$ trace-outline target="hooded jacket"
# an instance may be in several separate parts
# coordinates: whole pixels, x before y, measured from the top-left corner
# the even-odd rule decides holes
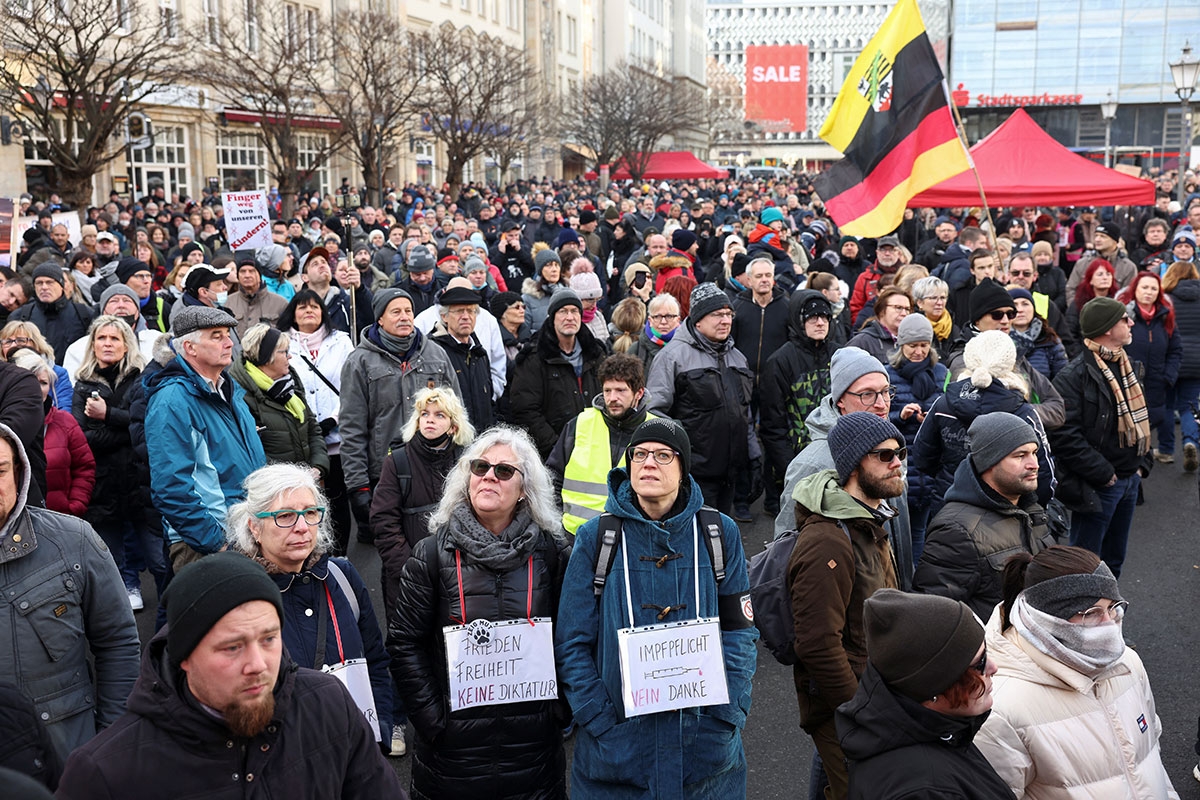
[[[1066,414],[1063,397],[1050,379],[1037,370],[1033,369],[1025,358],[1018,355],[1014,369],[1025,378],[1030,387],[1030,402],[1034,404],[1044,427],[1049,431],[1063,424]],[[965,345],[980,332],[973,324],[964,324],[950,351],[947,361],[950,381],[958,379],[965,370]]]
[[[346,358],[342,366],[339,427],[342,438],[341,455],[346,488],[352,490],[373,486],[378,480],[383,462],[393,441],[398,441],[403,424],[413,412],[413,400],[418,390],[430,386],[445,386],[461,397],[461,392],[453,366],[442,348],[414,328],[414,342],[405,359],[393,355],[380,345],[379,326],[377,322],[365,332],[358,345]]]
[[[30,466],[23,447],[9,427],[0,424],[0,436],[13,447],[16,466],[11,475],[17,479],[15,504],[0,528],[0,590],[7,601],[0,616],[0,636],[9,645],[0,649],[0,671],[31,701],[49,733],[60,762],[120,716],[137,674],[138,634],[123,583],[110,553],[95,531],[82,520],[29,505]]]
[[[697,482],[685,476],[689,491],[661,521],[648,520],[639,509],[625,469],[614,469],[608,475],[609,495],[605,511],[621,518],[622,542],[599,599],[594,596],[593,580],[598,550],[599,519],[589,520],[579,528],[566,572],[555,633],[555,652],[559,679],[579,726],[574,751],[571,781],[572,797],[578,800],[724,800],[745,795],[746,765],[741,735],[750,708],[758,633],[752,625],[721,625],[721,643],[730,703],[625,718],[616,631],[624,627],[658,624],[659,608],[672,607],[668,621],[722,616],[720,607],[749,593],[749,581],[740,531],[732,520],[721,514],[721,532],[728,573],[720,584],[715,581],[707,547],[696,541],[692,523],[704,500]],[[634,619],[628,620],[625,586],[626,574],[620,548],[627,549]],[[699,560],[699,608],[695,608],[694,558]]]
[[[1192,345],[1200,341],[1200,280],[1186,279],[1180,281],[1168,295],[1172,301],[1176,317],[1176,328],[1179,334],[1189,346],[1183,348],[1183,355],[1178,374],[1179,379],[1190,380],[1200,379],[1200,348]]]
[[[936,798],[940,800],[1012,800],[1014,794],[999,777],[973,742],[988,713],[973,717],[954,717],[937,713],[890,689],[869,661],[853,699],[839,707],[835,715],[840,743],[849,762],[850,800],[911,800],[915,798]]]
[[[1037,495],[1040,504],[1048,503],[1053,496],[1053,469],[1047,437],[1040,417],[1017,390],[1009,389],[996,380],[986,388],[978,389],[968,378],[948,384],[944,395],[938,398],[917,432],[910,458],[910,465],[933,478],[934,507],[931,513],[935,515],[942,505],[937,498],[945,498],[955,479],[957,466],[969,456],[968,428],[977,417],[991,412],[1005,412],[1024,418],[1034,429],[1038,438],[1039,481]]]
[[[961,288],[972,284],[973,278],[970,268],[969,259],[972,252],[956,241],[946,248],[935,268],[930,271],[932,275],[939,277],[947,283],[951,294]]]
[[[249,739],[233,737],[222,721],[204,709],[187,688],[185,675],[168,663],[165,628],[154,637],[147,648],[125,713],[112,727],[70,756],[56,795],[61,800],[113,800],[132,796],[151,787],[175,787],[180,796],[226,800],[249,798],[318,797],[345,800],[402,799],[406,796],[392,767],[385,761],[363,716],[338,678],[296,666],[284,647],[274,690],[275,708],[271,721],[261,733]]]
[[[656,414],[677,419],[688,432],[692,447],[692,475],[702,479],[725,479],[762,454],[750,415],[752,374],[742,353],[734,347],[732,336],[717,344],[697,333],[691,320],[687,320],[655,358],[646,384],[650,410]]]
[[[798,660],[792,669],[800,708],[800,726],[810,733],[830,721],[836,708],[853,697],[866,663],[866,644],[862,604],[879,588],[898,588],[897,559],[890,546],[888,533],[875,514],[847,493],[838,483],[834,470],[822,470],[801,480],[794,489],[799,536],[788,563],[787,576],[795,633],[794,650]]]
[[[788,341],[770,355],[759,378],[760,396],[760,432],[766,459],[776,468],[776,474],[784,474],[789,463],[811,440],[804,420],[830,391],[830,365],[833,349],[827,340],[814,341],[806,335],[801,313],[806,301],[824,296],[814,289],[795,292],[789,304]]]
[[[731,306],[735,314],[731,332],[735,347],[742,353],[753,376],[756,394],[761,386],[760,377],[768,359],[787,341],[790,315],[788,294],[782,287],[775,286],[767,306],[760,306],[754,299],[752,290],[748,289],[738,294]]]
[[[184,358],[177,355],[161,370],[142,376],[147,398],[145,429],[151,434],[147,437],[152,499],[163,520],[164,534],[171,545],[182,542],[203,555],[216,552],[225,546],[225,517],[228,506],[244,499],[243,481],[253,471],[267,463],[253,416],[244,401],[244,389],[225,373],[223,392],[215,392]]]
[[[985,485],[968,458],[964,458],[956,471],[954,483],[945,496],[945,504],[929,524],[924,551],[913,578],[913,591],[937,595],[965,602],[980,619],[986,619],[1003,597],[1001,573],[1006,562],[1021,551],[1034,555],[1056,542],[1048,529],[1046,513],[1037,502],[1035,493],[1026,493],[1015,506]]]
[[[582,350],[582,373],[577,376],[573,367],[559,349],[558,338],[551,323],[544,326],[517,356],[507,394],[512,422],[530,432],[543,458],[548,455],[566,424],[583,410],[590,399],[603,390],[597,376],[598,366],[606,354],[604,346],[595,340],[588,328],[582,324],[576,338]]]
[[[1159,743],[1162,731],[1148,677],[1138,654],[1128,647],[1116,662],[1093,679],[1036,650],[1012,627],[1001,633],[1000,612],[996,611],[987,623],[985,640],[989,657],[999,668],[993,679],[993,710],[976,739],[977,746],[1014,795],[1032,800],[1090,800],[1117,796],[1134,800],[1179,800],[1162,763]]]
[[[796,527],[796,504],[792,494],[801,480],[823,470],[836,469],[826,437],[840,416],[831,397],[827,395],[805,421],[813,440],[788,464],[784,481],[784,488],[780,498],[780,511],[775,520],[775,538]],[[906,591],[910,590],[912,577],[912,540],[906,487],[903,495],[886,501],[897,514],[884,525],[889,534],[891,548],[897,564],[900,588]]]

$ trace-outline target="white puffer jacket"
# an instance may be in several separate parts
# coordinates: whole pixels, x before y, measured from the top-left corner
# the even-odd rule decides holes
[[[1161,729],[1147,675],[1138,654],[1127,648],[1119,660],[1094,680],[1036,650],[1011,627],[1006,633],[1001,632],[999,607],[986,625],[987,656],[999,667],[993,681],[993,710],[974,742],[1018,798],[1046,800],[1179,800],[1160,758],[1159,740]]]

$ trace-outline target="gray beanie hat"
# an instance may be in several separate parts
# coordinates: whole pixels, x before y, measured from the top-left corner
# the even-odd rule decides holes
[[[540,278],[543,267],[550,263],[558,263],[560,267],[562,266],[560,258],[556,250],[550,249],[546,249],[537,253],[534,259],[535,265],[535,278]]]
[[[278,244],[272,244],[266,247],[260,248],[255,252],[255,263],[259,270],[272,277],[276,277],[280,267],[283,263],[288,253],[288,248]]]
[[[195,232],[193,226],[187,222],[183,222],[178,227],[176,231],[177,239],[180,238],[186,237],[193,240],[195,239]]]
[[[1062,619],[1068,619],[1093,605],[1099,598],[1107,599],[1115,603],[1123,600],[1115,576],[1102,560],[1091,574],[1068,574],[1042,581],[1024,589],[1023,594],[1030,605],[1042,612]]]
[[[864,604],[863,617],[868,659],[887,684],[894,690],[919,702],[930,700],[954,684],[973,662],[984,640],[984,630],[968,606],[960,601],[934,595],[911,594],[885,588],[875,592]]]
[[[904,437],[891,422],[868,412],[853,412],[839,418],[828,435],[828,445],[835,464],[839,485],[844,486],[851,474],[859,465],[865,455],[884,441],[895,438],[900,448],[904,446]]]
[[[434,269],[436,265],[436,261],[429,248],[422,244],[418,244],[411,247],[405,260],[405,265],[409,272],[424,272]]]
[[[33,271],[32,276],[35,282],[37,278],[49,278],[55,281],[61,286],[65,286],[65,280],[63,272],[63,268],[59,262],[55,261],[39,264]]]
[[[865,375],[877,373],[887,376],[886,368],[879,360],[862,349],[851,346],[842,346],[833,355],[830,367],[831,387],[830,396],[835,406],[838,401],[854,382]]]
[[[104,310],[110,300],[117,295],[124,295],[132,299],[135,305],[140,308],[140,299],[135,291],[125,284],[115,284],[106,289],[101,296],[99,305],[100,313],[105,313]]]
[[[977,417],[968,428],[970,458],[975,469],[979,473],[985,472],[1018,448],[1031,443],[1037,444],[1038,440],[1033,427],[1022,418],[1007,412],[991,412]]]
[[[401,298],[407,299],[414,308],[411,295],[407,292],[401,289],[395,288],[389,288],[379,292],[374,295],[372,303],[372,309],[375,319],[379,320],[391,302],[396,299]]]
[[[907,316],[903,319],[898,329],[896,340],[897,345],[901,345],[923,342],[933,342],[933,331],[932,326],[928,319],[922,313],[915,313]]]
[[[693,324],[699,321],[709,314],[722,309],[732,307],[728,296],[713,282],[703,282],[693,288],[690,297],[690,305],[688,318]]]
[[[579,309],[582,314],[582,304],[581,299],[576,292],[568,288],[562,288],[554,292],[548,305],[547,320],[550,324],[549,328],[553,329],[553,321],[555,316],[559,310],[568,305],[572,305]]]

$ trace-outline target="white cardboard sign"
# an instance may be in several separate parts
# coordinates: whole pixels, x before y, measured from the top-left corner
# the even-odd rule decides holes
[[[704,706],[720,705],[729,703],[719,620],[708,618],[645,627],[620,629],[617,633],[625,717]]]
[[[374,734],[377,742],[381,740],[380,724],[373,695],[368,665],[365,659],[357,658],[336,664],[323,666],[322,671],[335,676],[346,686],[356,705],[362,712]]]
[[[466,625],[448,626],[443,629],[445,638],[451,711],[478,706],[557,699],[558,695],[553,646],[553,625],[549,618],[538,617],[531,620],[525,619],[501,621],[475,620]]]
[[[228,242],[231,250],[254,249],[265,248],[272,244],[269,215],[266,194],[261,191],[226,192],[221,195]]]

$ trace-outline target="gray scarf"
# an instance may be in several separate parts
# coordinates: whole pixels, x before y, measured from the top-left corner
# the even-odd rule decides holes
[[[563,356],[572,366],[577,378],[582,374],[583,366],[583,357],[581,344],[577,335],[575,342],[574,347],[570,353],[563,352]]]
[[[398,357],[402,357],[409,352],[415,342],[415,337],[418,335],[416,329],[408,337],[399,337],[389,334],[380,326],[378,329],[380,343],[385,350]]]
[[[507,572],[522,566],[536,549],[541,537],[541,530],[533,521],[527,506],[520,504],[514,519],[498,537],[481,524],[468,504],[464,503],[455,507],[447,528],[447,537],[450,544],[466,553],[476,562],[496,572]]]
[[[1016,599],[1011,617],[1013,625],[1021,636],[1040,652],[1082,674],[1094,679],[1119,660],[1125,649],[1121,624],[1111,623],[1092,627],[1076,624],[1041,611],[1029,603],[1023,591]]]

